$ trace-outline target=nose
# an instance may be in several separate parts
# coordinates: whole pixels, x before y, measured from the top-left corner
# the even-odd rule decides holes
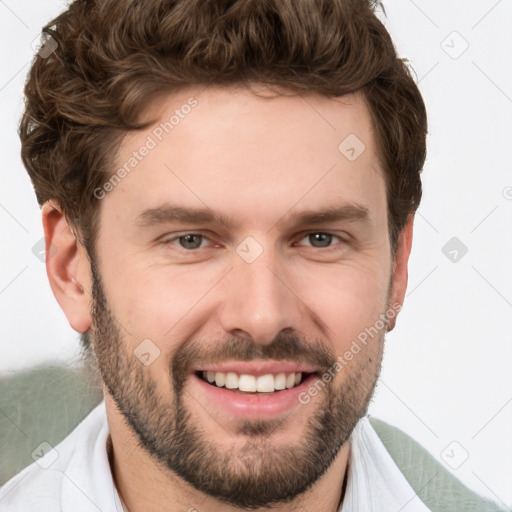
[[[300,330],[299,324],[305,313],[305,304],[294,289],[295,280],[284,262],[275,255],[274,251],[265,250],[252,264],[235,254],[233,268],[228,274],[220,307],[220,321],[224,330],[234,336],[252,339],[256,343],[269,344],[280,331],[286,329]]]

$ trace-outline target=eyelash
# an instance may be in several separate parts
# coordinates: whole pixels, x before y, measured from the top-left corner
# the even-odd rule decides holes
[[[164,239],[161,243],[165,246],[175,245],[173,242],[177,241],[181,238],[191,235],[200,236],[205,240],[212,240],[204,234],[200,232],[188,232],[176,236],[172,238],[168,239]],[[336,238],[340,241],[339,243],[345,244],[348,242],[342,238],[338,235],[333,234],[328,232],[320,231],[311,231],[304,234],[300,240],[301,240],[315,234],[320,234],[330,236]],[[322,248],[318,248],[311,246],[305,246],[313,249],[317,249],[323,252],[328,252],[328,251],[336,248],[336,244],[326,247]],[[178,246],[178,249],[190,253],[199,251],[200,249],[204,249],[204,247],[200,247],[193,249],[186,249],[182,247]]]

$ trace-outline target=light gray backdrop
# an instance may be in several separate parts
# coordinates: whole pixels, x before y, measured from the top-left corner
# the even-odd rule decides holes
[[[439,0],[384,1],[387,17],[381,16],[392,35],[400,55],[410,60],[429,111],[428,157],[423,176],[424,198],[416,218],[407,298],[396,328],[388,337],[382,377],[370,413],[403,429],[415,438],[469,486],[498,501],[512,506],[512,338],[510,326],[512,315],[512,165],[510,152],[512,135],[512,0],[447,1]],[[0,374],[50,360],[68,364],[77,358],[78,336],[69,326],[50,289],[39,253],[42,231],[40,213],[31,184],[21,164],[16,126],[22,107],[22,88],[41,26],[67,6],[59,0],[0,0],[1,50],[0,100],[1,104],[1,160],[0,215],[2,263],[0,267]]]

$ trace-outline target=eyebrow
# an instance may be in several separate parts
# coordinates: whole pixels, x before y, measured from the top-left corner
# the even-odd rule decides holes
[[[188,224],[220,224],[230,229],[235,229],[240,223],[229,217],[207,208],[188,208],[180,206],[167,204],[145,210],[136,218],[136,224],[141,227],[147,227],[176,222]],[[317,210],[305,210],[296,214],[290,213],[281,218],[274,226],[282,222],[289,222],[294,229],[311,224],[322,224],[340,221],[368,221],[370,216],[367,208],[357,204],[332,206]]]

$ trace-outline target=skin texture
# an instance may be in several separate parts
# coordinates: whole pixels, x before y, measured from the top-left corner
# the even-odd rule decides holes
[[[113,450],[111,464],[119,491],[130,512],[167,510],[171,502],[176,510],[227,510],[253,509],[335,511],[339,505],[350,449],[346,439],[366,409],[380,371],[385,331],[393,328],[396,315],[306,404],[298,403],[272,420],[237,419],[204,397],[191,372],[203,363],[247,360],[302,361],[314,365],[320,375],[348,350],[358,335],[403,302],[407,281],[407,264],[412,242],[412,216],[400,236],[395,259],[391,253],[387,223],[386,188],[367,109],[360,95],[331,99],[314,94],[268,99],[241,88],[192,88],[157,99],[147,110],[148,119],[159,119],[152,127],[126,135],[116,156],[117,170],[154,134],[153,130],[193,97],[197,103],[100,202],[100,227],[94,265],[73,235],[57,205],[48,203],[42,208],[46,238],[58,249],[46,264],[51,286],[72,327],[79,332],[89,331],[102,378]],[[166,204],[209,209],[232,219],[237,225],[173,222],[162,222],[142,226],[139,214]],[[298,212],[342,205],[363,209],[367,216],[297,227],[292,224]],[[337,148],[348,135],[355,134],[366,147],[352,162]],[[133,354],[142,341],[149,339],[156,358],[146,367]],[[236,249],[242,247],[259,256],[250,263]],[[189,233],[205,236],[180,240]],[[334,235],[322,239],[314,233]]]

